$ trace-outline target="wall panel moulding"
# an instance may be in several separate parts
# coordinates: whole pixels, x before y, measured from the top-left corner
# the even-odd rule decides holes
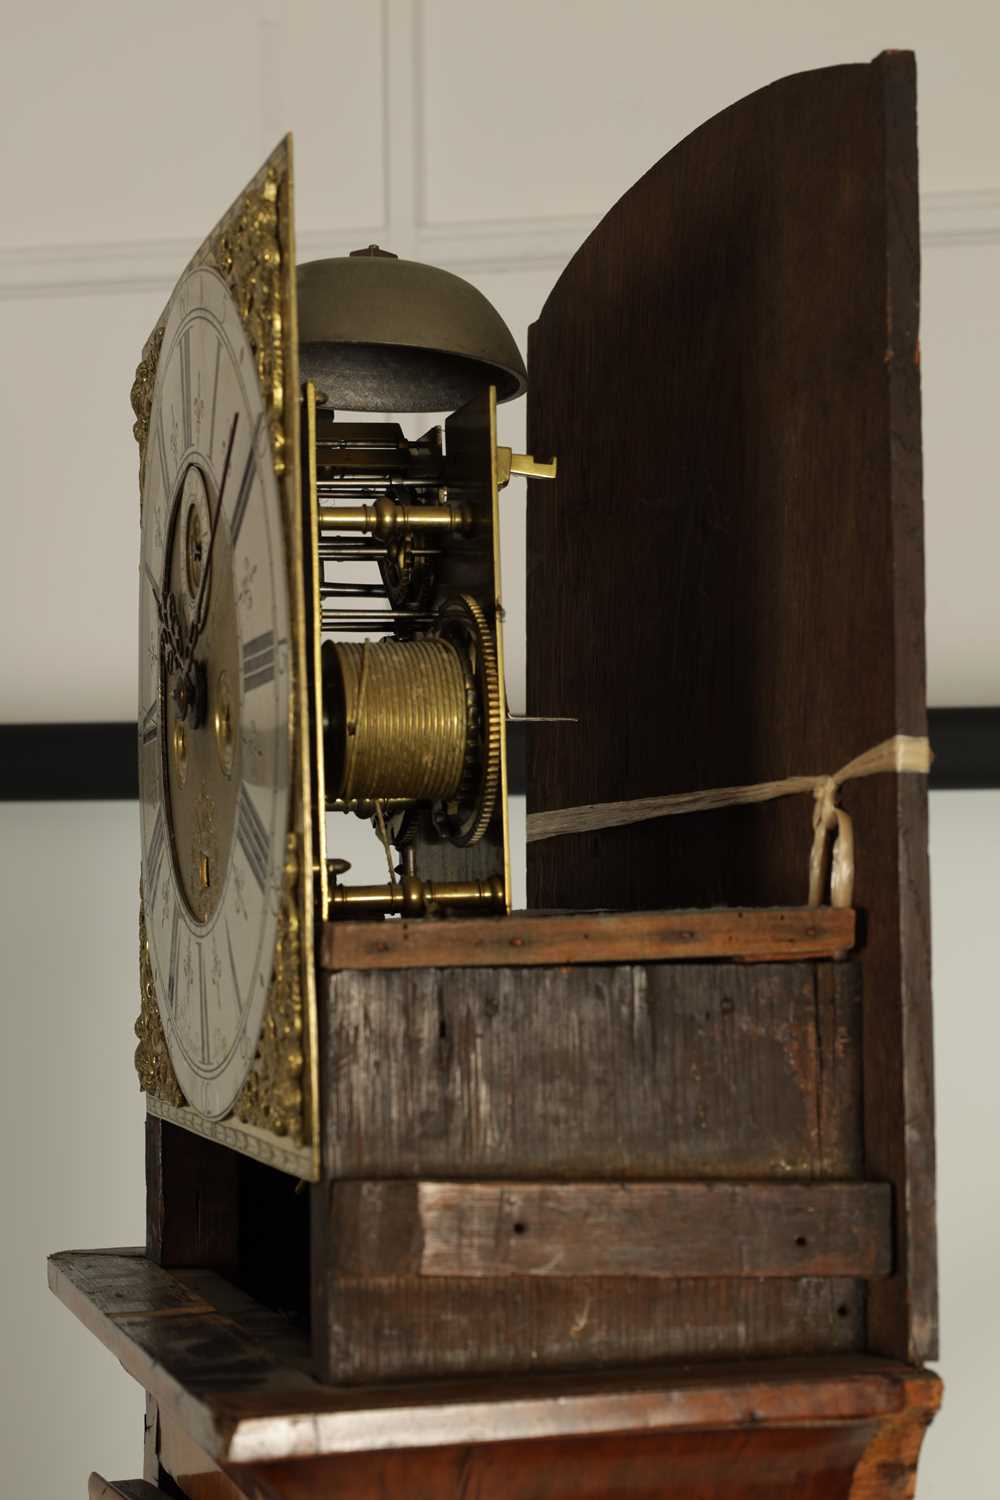
[[[0,801],[67,800],[128,800],[137,797],[136,728],[132,721],[96,723],[59,723],[0,725]],[[1000,711],[999,707],[930,709],[928,732],[936,755],[930,778],[931,791],[1000,788]],[[515,723],[508,728],[510,791],[517,796],[525,791],[525,726]]]
[[[597,216],[575,216],[475,223],[397,223],[395,214],[393,225],[366,225],[333,231],[306,228],[298,237],[302,259],[342,254],[382,236],[405,237],[412,257],[455,269],[509,271],[558,268],[565,264],[597,222]],[[169,289],[194,247],[186,241],[170,239],[0,247],[0,297],[102,294]],[[942,191],[925,194],[921,201],[922,243],[927,248],[1000,244],[1000,188],[971,191]]]

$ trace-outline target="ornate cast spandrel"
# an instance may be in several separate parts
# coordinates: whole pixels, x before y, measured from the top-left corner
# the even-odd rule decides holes
[[[139,916],[139,946],[140,1012],[135,1024],[135,1033],[138,1039],[134,1060],[141,1090],[175,1106],[183,1105],[184,1101],[170,1058],[158,1007],[147,938],[144,902],[140,891]]]
[[[137,368],[131,392],[131,403],[135,417],[133,433],[139,448],[140,472],[140,507],[143,486],[145,457],[156,370],[165,329],[165,320],[158,323],[144,345],[141,358]]]
[[[235,1104],[233,1115],[246,1123],[300,1143],[303,1137],[304,1077],[304,1029],[300,924],[297,900],[299,865],[298,841],[295,835],[288,836],[284,895],[279,916],[271,996],[262,1026],[255,1064]]]

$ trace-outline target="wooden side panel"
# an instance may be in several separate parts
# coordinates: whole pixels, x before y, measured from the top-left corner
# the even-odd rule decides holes
[[[923,535],[921,501],[915,78],[912,54],[889,52],[870,64],[835,68],[789,77],[724,111],[671,151],[615,206],[562,274],[530,336],[529,444],[535,452],[558,454],[560,474],[528,506],[528,713],[576,715],[579,723],[537,726],[528,743],[528,811],[829,772],[893,733],[925,734]],[[920,778],[883,776],[847,787],[843,799],[855,818],[858,842],[857,904],[867,912],[865,1137],[869,1174],[893,1181],[898,1198],[896,1277],[872,1294],[872,1347],[919,1360],[935,1352],[935,1258],[926,795]],[[688,817],[529,845],[529,898],[532,906],[629,908],[790,903],[804,899],[810,808],[800,800]]]
[[[239,1260],[239,1156],[224,1147],[149,1114],[146,1121],[147,1254],[161,1266],[200,1266],[235,1277]]]
[[[635,1277],[510,1278],[452,1277],[340,1278],[330,1275],[327,1281],[324,1329],[313,1328],[313,1348],[322,1379],[359,1383],[399,1378],[589,1368],[669,1360],[700,1361],[733,1357],[844,1353],[862,1348],[864,1339],[864,1282],[851,1279],[694,1279],[657,1282]]]
[[[349,1182],[335,1185],[331,1202],[333,1269],[341,1276],[498,1277],[625,1276],[663,1278],[882,1276],[890,1270],[891,1191],[884,1183],[485,1183],[425,1182]]]
[[[324,1171],[331,1178],[427,1177],[626,1178],[847,1178],[861,1176],[860,1085],[860,997],[855,963],[761,965],[677,964],[539,969],[441,969],[325,975],[321,1001],[324,1063]]]
[[[308,1200],[293,1177],[152,1115],[146,1121],[147,1223],[147,1255],[164,1268],[191,1267],[219,1273],[263,1303],[307,1320],[310,1282]]]

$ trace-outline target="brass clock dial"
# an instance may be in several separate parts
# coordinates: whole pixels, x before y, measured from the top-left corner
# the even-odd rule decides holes
[[[205,1118],[219,1121],[230,1112],[253,1064],[271,982],[291,809],[291,613],[281,495],[254,355],[227,284],[211,265],[195,265],[180,282],[168,308],[150,409],[142,509],[139,697],[143,896],[151,966],[170,1059],[186,1101]]]

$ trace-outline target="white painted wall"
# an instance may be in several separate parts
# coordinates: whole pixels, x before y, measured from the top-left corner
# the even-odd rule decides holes
[[[159,8],[121,0],[0,11],[0,176],[5,188],[0,228],[0,440],[5,459],[0,558],[0,721],[123,719],[135,713],[136,467],[128,394],[139,348],[189,252],[285,129],[295,130],[301,256],[340,252],[370,241],[465,272],[498,304],[520,341],[565,260],[608,205],[683,134],[740,96],[792,70],[869,58],[888,45],[918,51],[924,257],[923,339],[931,703],[998,703],[1000,513],[993,446],[1000,322],[1000,141],[996,81],[1000,12],[985,0],[839,0],[727,0],[708,8],[667,0],[463,0],[175,0]],[[142,1238],[141,1108],[131,1071],[138,849],[134,811],[127,805],[0,807],[6,1032],[0,1155],[12,1214],[1,1238],[0,1467],[6,1491],[47,1499],[83,1493],[86,1472],[138,1473],[142,1403],[125,1376],[44,1292],[43,1254],[73,1244],[137,1242]],[[938,794],[932,816],[941,1169],[944,1370],[951,1396],[927,1444],[921,1495],[993,1500],[985,1459],[997,1385],[989,1358],[998,1321],[990,1273],[1000,1250],[1000,1208],[988,1177],[996,1130],[988,1068],[996,995],[984,952],[998,880],[1000,794]],[[512,485],[504,502],[511,703],[523,708],[523,495]],[[520,447],[524,413],[502,410],[500,438]]]

